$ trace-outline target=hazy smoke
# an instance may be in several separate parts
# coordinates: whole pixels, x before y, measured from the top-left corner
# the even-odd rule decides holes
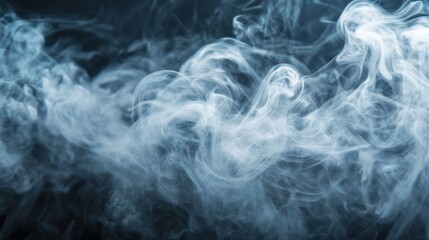
[[[406,2],[396,10],[366,1],[354,1],[345,6],[341,1],[284,1],[218,2],[212,24],[201,25],[196,35],[193,26],[183,26],[183,33],[142,37],[118,31],[109,21],[100,20],[19,17],[5,7],[0,23],[0,191],[1,239],[80,239],[84,238],[121,239],[362,239],[424,239],[428,237],[429,129],[429,3],[420,1]],[[217,39],[222,33],[213,29],[222,22],[223,14],[235,14],[230,23],[234,36]],[[177,6],[172,3],[153,10]]]

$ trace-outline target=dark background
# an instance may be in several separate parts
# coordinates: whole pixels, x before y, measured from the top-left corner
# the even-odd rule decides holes
[[[14,12],[20,17],[26,19],[47,19],[52,22],[54,28],[46,37],[47,51],[55,55],[55,51],[67,44],[79,45],[82,51],[94,51],[98,53],[89,59],[75,58],[90,75],[94,76],[107,67],[133,55],[147,55],[148,50],[144,46],[125,51],[129,45],[139,39],[149,39],[160,42],[167,41],[159,54],[167,56],[171,51],[183,51],[184,53],[159,64],[158,68],[177,69],[184,60],[200,47],[221,37],[233,37],[232,18],[238,14],[260,14],[263,10],[250,7],[260,5],[262,1],[253,1],[249,6],[248,1],[192,0],[73,0],[7,0],[2,4],[4,12]],[[138,239],[143,238],[137,230],[123,228],[121,224],[107,216],[105,207],[112,185],[111,175],[107,174],[89,174],[77,172],[65,180],[69,187],[67,191],[57,192],[48,180],[23,193],[16,193],[9,189],[5,183],[0,183],[1,204],[0,219],[0,239]],[[170,238],[164,235],[166,229],[177,229],[186,228],[187,216],[186,210],[160,202],[152,206],[149,214],[153,217],[155,233],[149,238],[164,239]],[[360,219],[350,218],[349,225],[355,225],[348,235],[352,238],[357,236],[361,239],[382,238],[391,227],[387,224],[370,224],[371,228],[363,229]],[[316,20],[326,11],[335,20],[349,1],[328,1],[337,8],[316,8],[312,5],[307,5],[300,20],[303,23]],[[328,45],[320,53],[317,59],[300,59],[314,69],[324,64],[341,49],[342,41],[338,40],[335,44]],[[309,32],[297,28],[295,33],[289,32],[282,33],[287,38],[303,42],[313,42],[328,26],[322,26]],[[215,233],[208,226],[203,232],[184,234],[183,239],[216,239]],[[43,158],[44,147],[35,143],[30,158]],[[396,9],[402,1],[380,1],[382,5],[388,9]],[[94,21],[81,29],[75,23],[82,21]],[[171,39],[181,39],[181,45]],[[99,26],[105,26],[105,30],[100,30]],[[54,47],[57,42],[65,43]],[[147,69],[148,72],[160,69]],[[258,238],[258,234],[251,236]]]

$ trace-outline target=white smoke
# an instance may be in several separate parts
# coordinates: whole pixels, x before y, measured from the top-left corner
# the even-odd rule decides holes
[[[152,71],[130,67],[137,58],[108,69],[92,79],[70,58],[56,59],[48,54],[44,46],[45,36],[49,28],[43,23],[20,20],[15,15],[4,15],[0,25],[0,61],[1,113],[0,176],[2,183],[17,192],[26,192],[39,182],[48,180],[64,191],[63,181],[74,171],[88,171],[93,174],[110,174],[114,186],[106,207],[112,218],[143,236],[154,237],[153,216],[149,215],[158,200],[173,205],[187,216],[186,226],[171,230],[166,237],[178,238],[187,232],[195,232],[210,228],[220,238],[253,237],[295,239],[329,237],[343,239],[348,237],[350,224],[363,219],[381,224],[393,224],[385,237],[393,239],[404,238],[407,227],[418,219],[427,225],[429,140],[429,33],[428,3],[408,2],[393,13],[367,1],[354,1],[345,8],[336,24],[337,33],[325,34],[310,47],[292,40],[283,41],[274,35],[280,31],[289,36],[299,25],[299,10],[303,7],[300,1],[289,1],[284,6],[279,3],[260,5],[266,11],[253,22],[242,15],[234,19],[236,38],[224,38],[202,47],[177,70]],[[308,54],[338,35],[344,39],[344,46],[337,56],[315,71],[301,59],[292,54]],[[44,160],[54,167],[45,169],[27,158],[34,147],[32,140],[45,146]],[[274,16],[281,8],[285,9],[279,19]],[[145,58],[144,65],[156,64]],[[105,88],[111,83],[115,88]],[[72,165],[79,169],[67,169]]]

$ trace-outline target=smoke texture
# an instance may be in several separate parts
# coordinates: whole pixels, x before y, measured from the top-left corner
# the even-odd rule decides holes
[[[428,239],[429,234],[429,1],[250,0],[158,0],[90,1],[18,0],[0,3],[0,239]]]

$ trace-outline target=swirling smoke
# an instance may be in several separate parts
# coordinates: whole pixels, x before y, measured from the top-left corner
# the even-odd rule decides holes
[[[95,16],[42,14],[15,10],[15,4],[3,5],[0,23],[0,239],[428,239],[429,224],[429,3],[425,1],[409,1],[401,3],[364,1],[225,1],[129,1],[129,7],[108,6]]]

